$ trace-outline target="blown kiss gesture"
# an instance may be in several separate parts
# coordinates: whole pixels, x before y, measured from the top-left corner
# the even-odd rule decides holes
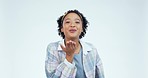
[[[60,45],[63,51],[66,52],[66,59],[70,62],[72,63],[74,55],[74,54],[78,54],[80,50],[80,43],[79,42],[75,42],[75,41],[70,40],[65,42],[65,47],[62,45]]]

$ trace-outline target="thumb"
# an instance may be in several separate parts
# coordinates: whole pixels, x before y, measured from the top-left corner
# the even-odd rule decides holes
[[[63,51],[66,51],[66,49],[62,44],[60,45]]]

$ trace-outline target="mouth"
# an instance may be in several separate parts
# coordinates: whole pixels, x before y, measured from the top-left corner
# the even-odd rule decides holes
[[[71,34],[72,33],[73,33],[77,31],[76,29],[71,29],[69,30]]]

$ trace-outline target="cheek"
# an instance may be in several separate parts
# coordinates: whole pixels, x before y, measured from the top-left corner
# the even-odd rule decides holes
[[[81,33],[82,31],[83,33],[83,28],[82,27],[79,28]]]
[[[68,29],[67,29],[65,25],[62,29],[61,27],[61,32],[67,32]]]

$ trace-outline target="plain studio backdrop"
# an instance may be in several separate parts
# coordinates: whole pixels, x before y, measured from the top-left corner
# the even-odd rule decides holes
[[[63,39],[58,36],[57,28],[57,24],[56,20],[62,15],[63,15],[65,11],[72,9],[76,9],[83,13],[84,15],[90,23],[86,34],[83,40],[91,43],[96,47],[103,62],[105,77],[108,78],[148,78],[148,60],[147,62],[148,56],[148,1],[146,0],[87,0],[1,0],[0,3],[0,78],[46,78],[45,73],[45,68],[44,70],[46,51],[47,46],[50,42],[54,42]]]

